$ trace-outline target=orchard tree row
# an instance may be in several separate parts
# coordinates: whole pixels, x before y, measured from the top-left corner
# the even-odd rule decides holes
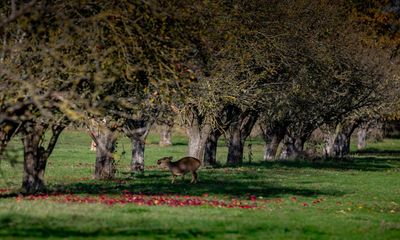
[[[95,179],[109,179],[115,176],[114,155],[117,138],[123,132],[132,142],[132,172],[143,172],[145,140],[151,126],[156,122],[168,123],[176,115],[186,129],[189,138],[188,155],[202,159],[204,165],[215,165],[217,141],[222,135],[226,136],[229,149],[227,164],[241,164],[243,156],[244,143],[256,122],[260,124],[266,144],[264,160],[277,158],[290,159],[303,155],[305,143],[316,129],[322,129],[326,134],[325,156],[342,157],[349,153],[349,137],[356,127],[368,121],[385,118],[396,118],[399,114],[399,67],[400,30],[398,1],[362,1],[266,0],[164,1],[116,0],[108,1],[86,0],[71,1],[55,0],[10,0],[0,2],[0,131],[0,153],[4,159],[7,145],[14,136],[22,139],[24,150],[24,173],[22,187],[24,192],[31,193],[43,190],[46,163],[56,144],[59,136],[67,125],[86,126],[96,144]],[[283,144],[283,151],[277,157],[277,146]]]

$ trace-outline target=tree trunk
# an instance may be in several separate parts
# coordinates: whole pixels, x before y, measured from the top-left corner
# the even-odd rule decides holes
[[[217,149],[217,145],[219,137],[223,134],[222,133],[220,130],[216,129],[210,133],[210,134],[206,142],[205,146],[204,161],[204,165],[215,166],[217,163],[216,159]]]
[[[203,127],[205,128],[200,129],[198,125],[196,125],[188,128],[187,129],[187,134],[189,138],[188,147],[188,155],[195,158],[199,159],[203,162],[204,155],[205,151],[205,145],[207,140],[210,133],[209,128],[210,130],[209,126]]]
[[[36,122],[27,122],[21,131],[23,135],[22,140],[24,147],[24,171],[22,183],[22,192],[29,194],[39,192],[45,190],[45,185],[44,176],[48,158],[51,154],[55,146],[59,136],[64,129],[64,125],[56,125],[52,126],[52,134],[46,149],[40,145],[45,134],[47,128],[47,124],[40,123]]]
[[[357,135],[358,137],[357,148],[358,150],[362,150],[365,149],[366,145],[366,141],[367,129],[365,128],[360,128],[358,131]]]
[[[243,163],[243,155],[244,145],[245,141],[250,134],[253,127],[256,122],[258,117],[258,113],[254,111],[245,111],[236,116],[235,120],[231,124],[229,128],[228,152],[227,160],[227,164],[233,165],[237,165]]]
[[[269,143],[265,143],[263,159],[265,161],[272,161],[275,159],[276,159],[277,150],[281,141],[283,140],[283,137],[281,137],[277,135],[273,135],[270,140]]]
[[[264,151],[264,155],[263,157],[264,161],[271,161],[275,159],[276,159],[277,151],[280,143],[283,139],[285,135],[286,131],[286,127],[284,124],[280,123],[271,123],[267,125],[269,126],[261,126],[262,135],[265,142]]]
[[[209,135],[211,132],[211,127],[205,120],[205,116],[199,113],[194,107],[189,113],[189,123],[186,129],[186,132],[189,139],[188,146],[188,155],[195,158],[199,159],[203,163],[204,154],[205,150],[205,145]]]
[[[143,173],[144,171],[144,160],[145,142],[145,138],[141,137],[131,137],[132,149],[131,171],[133,174],[134,172]]]
[[[334,141],[334,145],[333,149],[334,153],[334,157],[343,158],[349,155],[350,151],[350,140],[351,134],[349,135],[342,132],[337,134],[335,139]]]
[[[296,159],[297,158],[303,155],[304,146],[304,142],[305,142],[302,138],[298,137],[294,137],[287,135],[284,138],[283,143],[283,147],[282,152],[280,156],[281,159],[290,160]]]
[[[165,124],[164,124],[161,126],[160,139],[159,145],[163,147],[170,146],[172,145],[171,136],[173,125]]]
[[[326,138],[325,142],[324,151],[325,157],[342,158],[346,157],[349,155],[350,151],[350,142],[351,136],[352,134],[359,124],[358,122],[352,122],[348,123],[341,123],[337,124],[334,134],[329,134]]]
[[[130,139],[132,144],[131,169],[131,173],[143,173],[145,166],[144,156],[145,150],[145,141],[149,132],[150,128],[154,121],[147,119],[131,119],[126,122],[124,130],[126,134]]]
[[[109,127],[106,119],[99,121],[92,118],[89,126],[90,130],[90,135],[95,143],[96,145],[96,158],[94,176],[95,179],[102,180],[112,179],[115,177],[115,173],[114,158],[113,154],[115,151],[116,143],[117,139],[115,134],[116,128],[115,126]]]
[[[94,178],[99,180],[112,179],[115,177],[115,173],[114,158],[113,154],[115,151],[116,137],[113,130],[108,129],[104,128],[97,133],[95,138],[96,146],[96,158]]]
[[[228,144],[228,151],[227,164],[233,165],[237,165],[242,164],[243,160],[243,154],[245,138],[241,137],[241,133],[239,128],[235,128],[230,130],[230,132]]]
[[[40,139],[43,134],[37,129],[33,130],[33,126],[30,126],[26,128],[32,128],[28,130],[30,133],[24,134],[22,141],[24,146],[24,171],[22,185],[22,191],[25,193],[33,193],[43,191],[45,187],[44,179],[39,176],[39,171],[41,171],[40,167],[43,167],[43,164],[39,164],[40,159],[39,152],[39,145]]]

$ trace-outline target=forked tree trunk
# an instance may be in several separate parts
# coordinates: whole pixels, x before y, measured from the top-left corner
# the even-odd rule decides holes
[[[210,127],[206,126],[200,129],[198,125],[188,127],[186,131],[189,138],[188,147],[188,155],[192,157],[196,158],[202,161],[203,164],[203,159],[205,151],[205,145],[207,140],[210,133]]]
[[[28,194],[44,191],[45,189],[45,185],[44,176],[48,158],[51,154],[55,146],[59,136],[64,128],[64,125],[54,125],[51,130],[52,130],[52,134],[48,144],[47,149],[40,145],[45,133],[46,133],[47,125],[42,123],[34,122],[27,122],[21,131],[23,135],[22,140],[24,147],[24,171],[22,183],[22,192]]]
[[[204,159],[204,165],[207,166],[215,166],[217,163],[216,157],[217,151],[217,145],[219,137],[223,134],[222,133],[220,130],[216,129],[210,133],[210,134],[206,142],[205,148]]]
[[[106,120],[98,121],[92,119],[90,127],[90,135],[95,143],[96,145],[96,157],[94,177],[95,179],[102,180],[113,179],[115,176],[115,165],[113,153],[115,152],[116,143],[117,139],[115,134],[116,128],[108,128]]]
[[[237,128],[230,130],[228,145],[228,152],[227,163],[233,165],[237,165],[242,164],[243,160],[243,156],[244,146],[245,139],[241,136],[240,130]]]
[[[22,185],[22,191],[25,193],[33,193],[43,191],[45,187],[44,179],[39,176],[40,167],[43,167],[43,164],[39,164],[40,161],[44,161],[40,157],[39,151],[41,150],[39,146],[41,137],[43,136],[44,131],[44,127],[35,126],[30,123],[28,123],[24,132],[23,138],[22,139],[24,147],[24,171]]]
[[[216,156],[217,152],[217,146],[218,140],[222,134],[227,131],[232,123],[235,119],[240,114],[241,110],[233,105],[225,105],[216,117],[216,127],[213,128],[208,137],[205,146],[204,160],[204,164],[214,166],[217,164]]]
[[[254,111],[246,111],[240,113],[232,122],[229,128],[228,151],[227,164],[234,165],[242,164],[243,160],[243,155],[244,145],[245,141],[250,134],[253,127],[256,122],[258,117],[258,113]]]
[[[276,135],[271,135],[269,141],[265,144],[264,149],[263,161],[272,161],[277,158],[276,157],[277,151],[280,143],[283,139],[283,137]]]
[[[161,126],[160,139],[159,145],[163,147],[171,146],[172,144],[171,138],[172,132],[173,124],[164,124]]]
[[[282,152],[280,156],[281,159],[290,160],[292,160],[302,156],[303,154],[305,140],[304,142],[303,138],[298,137],[294,137],[287,135],[286,135],[283,140],[283,145]]]
[[[344,158],[348,156],[350,152],[350,142],[351,136],[352,134],[359,124],[358,122],[351,122],[349,123],[340,123],[337,125],[334,133],[327,136],[325,142],[324,151],[325,157],[342,158]]]
[[[186,133],[189,139],[188,144],[188,155],[195,158],[199,159],[203,164],[205,148],[205,145],[209,135],[211,132],[211,126],[205,122],[205,117],[201,114],[194,108],[189,113],[188,117],[190,121],[186,128]]]
[[[286,131],[286,127],[282,124],[277,123],[279,124],[271,124],[268,126],[261,127],[262,133],[263,138],[265,142],[263,160],[266,161],[272,161],[277,158],[276,157],[277,152],[279,145],[283,139],[285,135]]]
[[[112,179],[115,177],[115,173],[114,158],[113,154],[115,151],[116,137],[114,132],[108,129],[103,129],[100,133],[96,135],[96,158],[94,178],[101,180]]]
[[[350,140],[351,134],[346,134],[342,132],[337,134],[335,139],[334,141],[334,145],[333,149],[334,153],[333,157],[343,158],[349,155],[350,151]]]
[[[131,173],[143,173],[145,166],[145,142],[150,129],[154,121],[146,119],[132,119],[127,121],[125,125],[124,130],[126,134],[130,139],[132,144],[131,169]]]
[[[131,170],[132,173],[138,172],[139,173],[143,173],[144,171],[145,164],[144,160],[145,144],[145,137],[133,137],[131,138],[132,148]]]
[[[366,143],[367,129],[365,128],[360,128],[357,133],[358,140],[357,144],[357,148],[358,150],[362,150],[365,149],[366,145]]]

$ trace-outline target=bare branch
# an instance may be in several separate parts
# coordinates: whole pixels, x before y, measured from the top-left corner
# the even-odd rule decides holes
[[[19,17],[31,11],[33,11],[32,10],[37,2],[37,0],[33,0],[30,2],[26,4],[21,8],[18,10],[17,11],[15,0],[12,0],[11,3],[11,15],[1,21],[0,26],[0,30],[8,24],[14,21]]]

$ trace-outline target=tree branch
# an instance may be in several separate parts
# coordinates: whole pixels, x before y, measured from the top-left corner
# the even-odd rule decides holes
[[[12,0],[11,3],[11,15],[9,16],[0,23],[0,30],[8,24],[14,21],[19,17],[31,11],[37,2],[37,0],[33,0],[30,2],[24,5],[23,7],[18,10],[16,9],[16,5],[15,0]]]

